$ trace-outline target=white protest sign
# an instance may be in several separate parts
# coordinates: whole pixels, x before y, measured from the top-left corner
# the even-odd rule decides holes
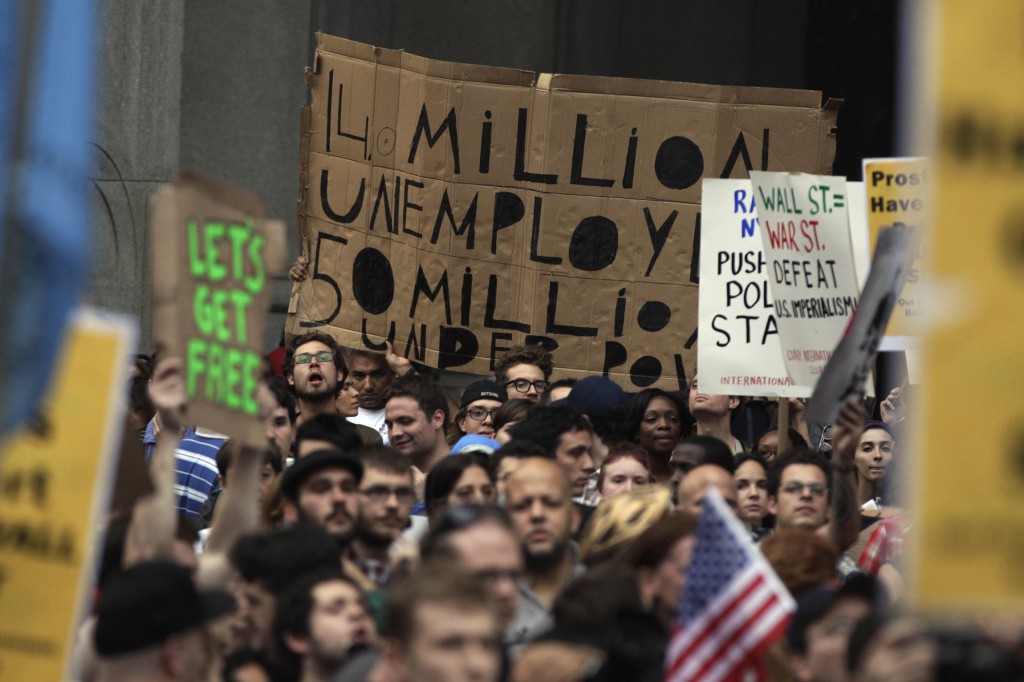
[[[858,303],[858,285],[851,243],[845,178],[838,177],[751,171],[751,176],[767,265],[769,288],[773,299],[785,365],[793,383],[813,387],[846,328]]]
[[[843,404],[859,398],[865,381],[870,377],[870,367],[877,353],[882,335],[891,316],[911,267],[912,253],[914,246],[914,234],[911,229],[884,227],[879,231],[869,276],[860,296],[858,311],[816,386],[805,413],[808,422],[833,423]]]
[[[704,179],[702,189],[702,211],[698,332],[698,368],[702,390],[714,394],[781,397],[809,397],[811,388],[793,384],[787,372],[783,358],[768,280],[768,270],[761,239],[751,180]]]

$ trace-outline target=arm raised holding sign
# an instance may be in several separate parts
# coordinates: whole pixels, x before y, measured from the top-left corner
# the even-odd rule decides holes
[[[225,485],[216,509],[208,542],[200,560],[196,583],[203,589],[226,589],[232,570],[228,554],[239,537],[258,531],[260,499],[259,482],[264,459],[262,449],[244,446],[229,440],[221,447],[234,448],[231,469],[231,485]]]
[[[386,341],[387,352],[385,358],[388,365],[396,377],[401,377],[414,370],[411,361],[407,358],[400,356],[395,352],[392,341]]]
[[[149,467],[149,473],[154,491],[136,501],[127,535],[124,554],[124,567],[144,561],[172,558],[178,520],[175,501],[175,450],[185,423],[187,401],[182,361],[173,357],[160,362],[155,370],[150,388],[150,396],[162,425]]]
[[[864,418],[864,409],[859,401],[850,401],[843,405],[833,426],[832,439],[835,485],[844,487],[847,493],[843,496],[847,502],[844,509],[839,509],[837,503],[832,511],[833,539],[843,552],[856,541],[860,528],[860,511],[856,493],[858,488],[855,461],[856,448],[863,428]],[[838,502],[841,495],[834,495],[834,502]]]

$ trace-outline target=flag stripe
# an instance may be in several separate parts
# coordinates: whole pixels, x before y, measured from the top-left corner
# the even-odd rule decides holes
[[[664,679],[668,682],[727,682],[763,678],[766,670],[760,657],[782,635],[795,606],[793,600],[716,490],[708,488],[704,498],[691,563],[680,600],[671,642],[666,653]]]
[[[670,651],[673,658],[684,659],[695,655],[700,656],[709,639],[713,639],[721,624],[733,615],[733,610],[745,604],[760,587],[761,581],[754,576],[751,582],[744,586],[743,590],[733,596],[727,601],[722,600],[712,606],[713,610],[709,609],[708,614],[715,617],[691,623],[687,627],[687,631],[680,636],[678,646],[673,646]]]
[[[702,670],[694,679],[720,680],[730,670],[738,669],[736,665],[760,653],[758,644],[763,642],[766,635],[773,630],[778,618],[776,612],[777,604],[771,601],[766,603],[750,621],[751,628],[747,630],[737,630],[727,640],[722,642],[715,653],[717,658],[708,663],[705,667],[709,671]],[[716,659],[718,665],[713,665]]]
[[[699,640],[684,653],[688,663],[682,670],[684,679],[703,679],[701,675],[724,656],[731,658],[734,655],[740,658],[744,656],[746,650],[733,648],[733,643],[745,633],[744,628],[757,624],[757,619],[772,606],[771,593],[761,589],[762,581],[756,583],[758,589],[742,602],[737,602],[729,606],[729,610],[722,613],[728,618],[721,619],[708,629],[703,631]]]
[[[714,599],[708,606],[705,612],[688,624],[687,631],[681,634],[678,641],[673,641],[670,653],[673,657],[682,655],[684,647],[692,646],[691,640],[703,637],[706,632],[715,627],[716,623],[727,615],[725,612],[731,609],[733,604],[738,601],[742,602],[753,590],[758,588],[758,576],[754,566],[750,566],[734,579],[728,590]]]

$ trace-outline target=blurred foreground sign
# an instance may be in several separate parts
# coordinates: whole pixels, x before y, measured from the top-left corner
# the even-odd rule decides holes
[[[134,320],[81,311],[72,321],[57,367],[56,381],[41,407],[39,429],[19,434],[7,445],[0,466],[0,680],[67,680],[74,637],[90,591],[97,547],[107,507],[107,500],[124,417],[128,360],[135,347],[136,330]]]
[[[59,2],[55,0],[0,0],[0,292],[0,436],[8,436],[32,417],[48,389],[71,314],[81,298],[88,273],[91,237],[90,176],[96,150],[91,141],[94,135],[96,25],[100,3],[90,0]]]
[[[693,371],[695,358],[701,179],[746,177],[751,169],[829,173],[834,158],[837,106],[821,108],[819,93],[545,74],[435,61],[320,34],[314,66],[308,74],[313,106],[304,111],[300,155],[301,198],[298,225],[312,276],[295,289],[288,330],[296,335],[317,328],[331,333],[345,346],[383,350],[388,338],[410,359],[445,369],[491,374],[495,359],[516,343],[541,343],[552,349],[560,374],[606,374],[628,389],[657,385],[678,389]]]
[[[915,125],[927,125],[927,117],[937,119],[934,231],[931,236],[929,273],[934,285],[929,293],[931,330],[925,345],[917,445],[918,467],[910,479],[916,486],[914,572],[909,581],[918,607],[931,613],[968,613],[986,609],[1024,613],[1024,411],[1019,390],[1024,380],[1024,208],[1021,197],[1024,180],[1024,90],[1006,84],[1024,82],[1024,3],[978,3],[961,0],[918,4],[940,15],[913,22],[939,28],[937,101],[922,107],[927,113]]]

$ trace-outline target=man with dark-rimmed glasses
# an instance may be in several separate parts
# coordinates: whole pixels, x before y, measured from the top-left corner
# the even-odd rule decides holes
[[[504,387],[510,399],[526,399],[539,404],[543,391],[548,385],[553,369],[551,354],[541,346],[535,345],[512,347],[498,361],[495,367],[495,376],[498,384]]]
[[[781,455],[775,462],[769,477],[768,511],[776,516],[776,528],[803,528],[816,531],[828,521],[831,494],[831,464],[820,455],[805,448],[798,448]]]
[[[294,388],[298,401],[298,424],[320,414],[336,413],[335,399],[340,385],[347,377],[347,370],[333,337],[321,332],[310,332],[293,340],[286,352],[284,363],[284,370],[288,384]]]
[[[460,409],[456,417],[456,424],[462,433],[468,435],[480,435],[494,439],[495,433],[493,422],[493,415],[507,399],[506,390],[491,380],[482,380],[470,384],[463,393],[459,405]]]

